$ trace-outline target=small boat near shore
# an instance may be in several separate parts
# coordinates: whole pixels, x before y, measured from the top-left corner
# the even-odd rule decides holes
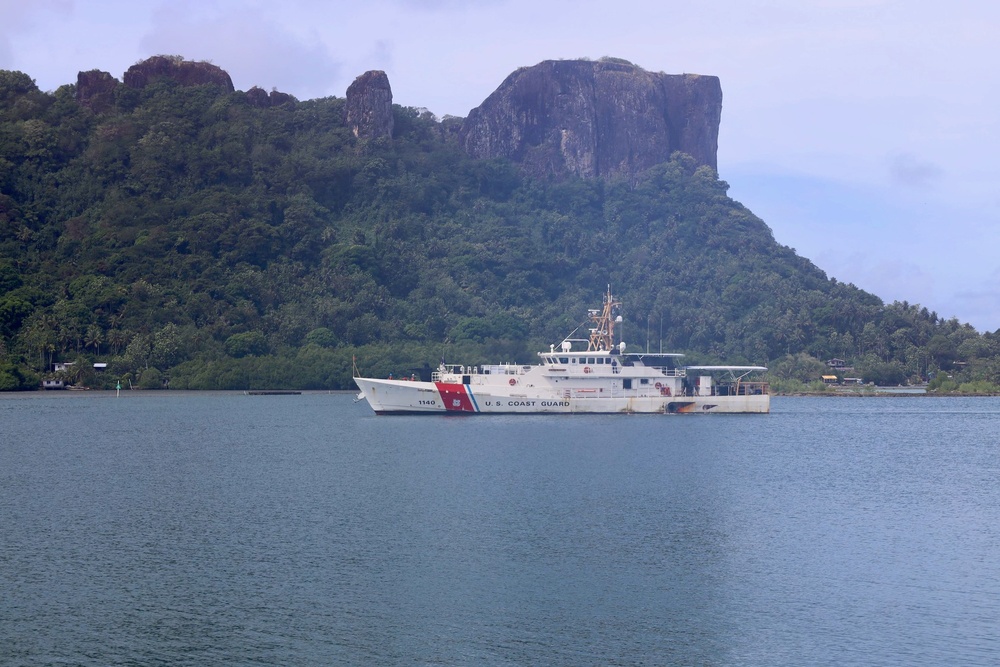
[[[746,379],[754,373],[768,370],[761,366],[724,366],[680,365],[681,353],[626,352],[624,343],[615,343],[614,326],[621,322],[620,305],[608,289],[602,308],[589,311],[590,334],[587,339],[566,338],[547,352],[539,352],[540,364],[530,365],[506,364],[467,366],[441,363],[428,381],[412,379],[379,379],[354,376],[361,394],[377,415],[414,414],[663,413],[768,413],[770,400],[768,383]]]

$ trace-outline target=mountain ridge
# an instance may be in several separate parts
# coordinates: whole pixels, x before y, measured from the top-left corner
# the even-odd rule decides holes
[[[472,157],[480,159],[502,158],[512,160],[532,175],[576,176],[586,178],[634,178],[643,170],[668,159],[675,150],[691,155],[698,163],[717,168],[718,133],[721,120],[722,92],[718,77],[692,74],[674,75],[649,72],[623,59],[607,58],[599,60],[549,60],[515,71],[460,123],[459,142]],[[212,63],[186,61],[178,56],[153,56],[128,68],[121,83],[109,73],[97,70],[78,73],[76,96],[81,105],[107,110],[107,99],[118,85],[141,89],[158,80],[169,79],[183,86],[216,85],[230,93],[235,91],[229,73]],[[372,70],[359,75],[346,90],[348,122],[357,136],[368,139],[392,136],[392,94],[389,80],[384,71]],[[246,93],[255,103],[263,104],[262,90],[256,87]],[[295,98],[273,90],[271,97],[280,96],[281,103]]]
[[[445,356],[468,364],[504,359],[525,362],[573,329],[610,282],[625,300],[628,344],[692,352],[696,359],[772,364],[776,377],[814,378],[827,358],[848,359],[868,380],[899,382],[952,375],[959,381],[996,382],[998,338],[908,303],[886,305],[877,297],[831,279],[808,260],[775,242],[766,224],[729,196],[713,168],[680,150],[632,175],[585,179],[569,171],[538,174],[507,158],[468,156],[455,120],[392,104],[387,79],[370,77],[381,97],[372,124],[348,122],[350,101],[342,97],[305,101],[230,90],[221,79],[185,83],[170,76],[151,77],[135,89],[94,74],[85,105],[74,85],[43,94],[25,73],[0,71],[0,389],[34,387],[55,361],[98,360],[109,365],[105,374],[72,379],[98,387],[118,378],[153,388],[348,388],[354,359],[373,375],[399,372]]]
[[[478,158],[506,158],[518,162],[535,175],[570,174],[585,178],[635,178],[641,171],[666,160],[676,150],[692,156],[697,163],[717,168],[718,135],[722,108],[722,90],[718,77],[688,74],[672,75],[650,72],[620,59],[603,59],[599,61],[547,61],[515,71],[484,102],[469,113],[460,130],[461,142],[471,156]]]

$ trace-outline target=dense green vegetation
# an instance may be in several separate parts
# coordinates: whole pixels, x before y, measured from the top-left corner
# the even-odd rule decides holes
[[[638,183],[530,179],[508,162],[471,160],[456,145],[453,122],[396,106],[394,139],[362,143],[344,125],[342,99],[329,98],[256,109],[243,94],[161,80],[141,90],[118,87],[112,107],[98,114],[76,103],[74,85],[45,94],[23,73],[0,71],[0,389],[36,388],[57,362],[76,361],[64,378],[82,385],[190,388],[349,388],[354,358],[367,374],[407,373],[443,357],[463,364],[503,360],[529,362],[580,324],[610,283],[625,302],[624,338],[633,347],[689,352],[694,360],[770,364],[774,381],[814,382],[817,360],[844,358],[865,381],[893,384],[935,377],[942,391],[970,385],[986,391],[1000,383],[1000,339],[908,303],[889,303],[834,279],[774,240],[765,223],[727,196],[727,184],[680,153],[647,173]],[[95,360],[109,364],[105,371],[93,371]]]

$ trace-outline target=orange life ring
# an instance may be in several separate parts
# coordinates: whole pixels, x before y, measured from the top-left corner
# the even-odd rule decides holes
[[[584,370],[584,373],[591,373],[592,371],[592,370],[589,366],[585,366],[583,370]]]
[[[517,384],[517,380],[515,378],[511,378],[509,381],[509,385],[513,386]]]
[[[655,383],[655,388],[659,390],[663,387],[662,383],[658,382]]]

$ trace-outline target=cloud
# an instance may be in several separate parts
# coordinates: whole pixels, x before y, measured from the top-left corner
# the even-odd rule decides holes
[[[4,34],[32,27],[35,23],[35,17],[47,12],[64,12],[72,10],[73,4],[71,0],[34,0],[28,3],[21,0],[0,0],[0,16],[4,17],[0,27],[0,31]]]
[[[374,66],[384,69],[388,69],[393,62],[394,46],[392,42],[384,40],[378,40],[375,44],[370,55],[370,59]]]
[[[918,260],[903,257],[889,258],[865,251],[841,252],[831,251],[821,253],[817,259],[825,267],[829,267],[829,274],[845,282],[851,282],[865,290],[877,295],[887,302],[896,300],[913,302],[918,301],[923,305],[934,302],[937,281]]]
[[[493,6],[498,6],[504,4],[505,0],[393,0],[393,3],[405,9],[412,9],[420,11],[434,11],[454,9],[461,10]]]
[[[318,36],[295,34],[266,14],[266,10],[256,6],[225,8],[220,4],[194,12],[194,3],[180,2],[160,6],[153,14],[153,28],[142,38],[141,45],[150,55],[162,54],[177,54],[192,60],[210,60],[230,74],[237,89],[247,89],[255,85],[268,89],[277,87],[302,99],[325,96],[335,93],[342,67]]]
[[[896,300],[918,303],[948,317],[955,316],[981,330],[993,330],[1000,326],[1000,299],[995,295],[1000,276],[995,250],[1000,241],[1000,214],[947,197],[940,199],[912,196],[910,189],[901,194],[874,182],[863,185],[786,171],[770,164],[756,163],[731,166],[726,175],[731,195],[761,217],[772,229],[777,242],[792,247],[838,281],[851,283],[889,302]],[[933,184],[938,177],[933,166],[912,158],[902,161],[901,176],[909,179],[907,189],[921,182]]]
[[[72,0],[34,0],[28,3],[21,0],[0,0],[0,64],[0,68],[14,67],[17,60],[13,43],[14,38],[21,36],[39,26],[42,21],[38,18],[45,13],[70,12],[73,6]]]
[[[889,162],[889,171],[891,182],[895,185],[923,190],[934,187],[940,180],[944,171],[936,164],[920,160],[911,154],[904,153],[893,156]]]
[[[969,319],[979,331],[1000,331],[1000,269],[995,269],[989,279],[971,287],[973,289],[956,290],[949,300],[957,312],[971,314]]]

